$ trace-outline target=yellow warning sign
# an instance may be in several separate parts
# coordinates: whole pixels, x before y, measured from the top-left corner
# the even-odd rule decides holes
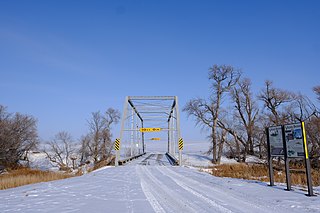
[[[178,144],[179,150],[183,150],[184,144],[183,139],[181,138],[179,138],[179,143]]]
[[[115,140],[114,149],[118,151],[120,150],[120,139],[116,138],[118,139]]]
[[[160,138],[151,138],[151,140],[160,140]]]
[[[140,132],[157,132],[161,131],[161,128],[140,128]]]

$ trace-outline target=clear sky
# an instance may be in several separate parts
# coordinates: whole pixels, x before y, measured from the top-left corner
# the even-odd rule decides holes
[[[320,84],[320,1],[269,0],[235,1],[224,0],[195,1],[144,0],[120,1],[40,0],[0,0],[0,104],[7,106],[10,112],[21,112],[35,116],[38,120],[39,136],[45,140],[52,138],[54,134],[62,130],[69,131],[76,139],[87,132],[87,120],[92,112],[112,107],[122,111],[125,95],[178,95],[181,110],[186,102],[193,97],[207,97],[209,93],[208,68],[214,64],[228,64],[242,69],[243,73],[253,81],[254,92],[258,93],[266,79],[273,80],[276,87],[303,93],[314,99],[312,87]],[[185,140],[203,140],[205,133],[194,127],[194,121],[181,112],[181,132]],[[119,131],[119,125],[113,128],[116,137]]]

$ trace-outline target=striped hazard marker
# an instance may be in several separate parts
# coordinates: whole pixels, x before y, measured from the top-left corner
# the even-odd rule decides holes
[[[114,148],[115,150],[119,151],[120,149],[120,140],[118,137],[115,141]]]
[[[183,150],[184,143],[182,138],[179,138],[179,142],[178,140],[179,143],[178,144],[179,150]]]

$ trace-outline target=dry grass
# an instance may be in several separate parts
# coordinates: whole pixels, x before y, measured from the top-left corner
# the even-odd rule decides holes
[[[71,174],[60,173],[54,172],[35,170],[34,170],[27,168],[21,168],[19,169],[10,171],[6,174],[4,174],[0,175],[0,190],[17,187],[19,186],[36,183],[62,179],[63,179],[75,176]]]
[[[224,177],[240,178],[250,180],[256,180],[268,182],[269,178],[268,168],[266,165],[256,164],[226,164],[213,167],[211,174],[215,176]],[[292,185],[307,185],[306,177],[304,168],[295,168],[295,170],[290,171]],[[274,169],[274,174],[275,182],[280,182],[285,183],[286,181],[284,168]],[[312,176],[313,186],[320,186],[320,171],[312,169]]]

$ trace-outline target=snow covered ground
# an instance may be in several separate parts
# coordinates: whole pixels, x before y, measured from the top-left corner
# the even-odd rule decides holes
[[[98,171],[78,177],[57,181],[36,184],[0,191],[0,212],[247,212],[301,212],[320,212],[320,197],[308,197],[304,195],[306,192],[298,190],[288,192],[284,190],[285,186],[268,187],[266,183],[227,178],[215,177],[203,172],[185,167],[174,167],[170,166],[164,155],[157,153],[149,153],[125,166],[115,167],[107,167]]]
[[[193,167],[206,167],[213,166],[212,162],[211,164],[212,157],[211,155],[207,155],[207,152],[209,148],[209,142],[190,142],[186,141],[185,144],[183,152],[183,165],[185,165]],[[229,163],[227,164],[238,163],[233,159],[229,159],[224,156],[222,156],[221,161],[221,163]]]
[[[314,197],[305,196],[306,192],[297,188],[293,191],[285,191],[285,184],[278,184],[274,187],[268,187],[267,183],[236,179],[215,177],[204,172],[200,172],[198,167],[205,167],[212,166],[210,156],[205,155],[209,146],[209,142],[185,142],[183,158],[184,167],[171,167],[164,154],[166,150],[166,143],[147,143],[148,154],[124,166],[116,167],[106,167],[82,176],[63,180],[36,184],[0,191],[0,212],[140,212],[249,212],[320,212],[320,196]],[[32,166],[43,169],[52,169],[42,153],[36,153],[32,158]],[[233,160],[222,158],[222,163],[237,163]],[[320,187],[314,189],[316,193],[320,194]]]
[[[185,142],[184,144],[183,157],[183,165],[185,165],[197,167],[206,167],[214,165],[211,162],[210,156],[207,156],[206,153],[208,151],[209,147],[209,142]],[[167,146],[166,142],[152,141],[154,142],[147,142],[147,150],[151,152],[156,152],[154,153],[160,152],[165,153],[167,150]],[[178,160],[178,154],[176,157],[177,157]]]

